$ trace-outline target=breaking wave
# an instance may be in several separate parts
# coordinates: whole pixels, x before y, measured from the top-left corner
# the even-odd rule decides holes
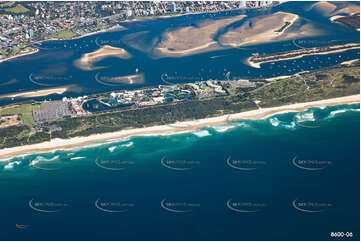
[[[190,133],[193,133],[191,134],[198,136],[198,137],[202,137],[209,136],[210,134],[208,130],[197,130]]]
[[[358,109],[351,108],[349,109],[335,110],[330,112],[330,113],[326,118],[326,119],[330,119],[334,117],[339,114],[347,112],[360,112],[360,111],[359,107]]]
[[[219,133],[225,132],[238,126],[234,125],[220,125],[218,126],[212,126],[212,129]]]
[[[87,157],[83,157],[79,156],[80,157],[74,157],[69,160],[74,160],[85,159]]]
[[[132,142],[125,143],[127,144],[122,144],[121,147],[130,147],[134,145],[134,142],[130,141]]]
[[[4,170],[10,170],[14,168],[16,166],[17,166],[21,164],[21,161],[13,161],[15,162],[10,162],[4,166]]]
[[[312,110],[310,111],[298,113],[295,117],[298,123],[299,122],[304,122],[315,121],[315,119],[313,111]]]
[[[41,162],[48,162],[56,160],[59,158],[59,155],[56,156],[52,158],[48,159],[43,156],[40,155],[38,156],[33,160],[31,161],[29,165],[32,166],[33,166]]]
[[[289,123],[287,122],[281,121],[276,117],[272,118],[269,119],[270,124],[274,127],[280,127],[288,129],[295,129],[296,125],[297,124],[293,121]]]

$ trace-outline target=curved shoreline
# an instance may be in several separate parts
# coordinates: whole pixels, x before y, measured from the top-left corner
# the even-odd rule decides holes
[[[222,124],[232,120],[239,120],[246,119],[248,120],[264,118],[278,113],[293,110],[301,111],[311,107],[322,106],[333,106],[354,103],[360,103],[360,94],[348,96],[322,100],[310,102],[291,104],[278,107],[264,108],[227,115],[196,120],[179,122],[176,124],[188,125],[189,127],[183,129],[172,127],[168,125],[163,125],[141,128],[123,130],[110,133],[96,134],[85,137],[76,137],[68,139],[59,139],[59,138],[49,141],[41,143],[29,145],[7,148],[0,150],[0,162],[7,158],[26,154],[47,152],[51,151],[68,149],[77,147],[90,145],[110,140],[139,135],[160,134],[172,132],[189,131],[196,130],[203,127]]]
[[[15,59],[19,57],[30,55],[34,54],[40,51],[38,50],[40,49],[36,49],[34,50],[33,50],[29,52],[19,54],[9,57],[5,58],[0,60],[0,63],[5,62],[10,60]]]

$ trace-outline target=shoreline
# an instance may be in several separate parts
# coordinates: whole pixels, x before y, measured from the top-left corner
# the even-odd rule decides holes
[[[62,94],[68,91],[69,89],[70,88],[74,86],[75,85],[69,85],[65,86],[60,86],[55,88],[51,88],[41,89],[33,91],[29,91],[13,93],[2,95],[0,95],[0,99],[11,98],[18,98],[16,97],[26,98],[39,97],[46,96],[52,94]]]
[[[181,125],[181,127],[172,127],[171,124],[154,126],[143,128],[128,129],[109,133],[95,134],[85,137],[77,137],[66,139],[62,139],[58,138],[53,140],[35,144],[6,148],[0,150],[0,162],[15,156],[27,154],[40,153],[58,150],[62,150],[91,145],[109,140],[140,135],[159,134],[173,132],[191,131],[208,126],[220,125],[232,120],[249,120],[265,118],[278,113],[292,110],[301,111],[311,107],[322,106],[333,106],[354,103],[360,103],[360,94],[355,95],[335,98],[309,102],[292,104],[277,107],[265,108],[261,108],[249,111],[220,116],[189,121],[176,122],[177,125]]]
[[[40,49],[35,49],[29,52],[23,53],[13,56],[5,58],[0,60],[0,64],[1,63],[17,58],[20,57],[34,54],[40,51],[38,50]]]

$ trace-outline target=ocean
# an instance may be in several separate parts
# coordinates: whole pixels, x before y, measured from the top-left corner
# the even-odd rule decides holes
[[[1,225],[0,239],[5,240],[307,240],[332,240],[331,232],[344,232],[344,239],[359,240],[360,188],[360,104],[350,104],[330,107],[314,107],[301,112],[284,112],[261,119],[232,121],[222,125],[211,126],[192,131],[129,137],[72,149],[14,157],[0,163],[0,202]]]

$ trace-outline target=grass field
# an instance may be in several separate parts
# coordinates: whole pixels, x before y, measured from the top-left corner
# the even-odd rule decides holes
[[[15,2],[4,2],[6,3],[2,3],[0,4],[0,8],[5,8],[10,7],[15,4],[13,3]]]
[[[18,4],[14,7],[4,9],[6,12],[19,14],[20,13],[25,13],[29,11],[29,9],[25,8],[23,5],[19,4]]]
[[[22,105],[17,105],[8,107],[1,109],[0,110],[0,115],[9,114],[21,114],[21,116],[23,123],[31,123],[34,121],[33,118],[32,111],[40,109],[40,104],[20,104]]]
[[[69,30],[63,30],[65,31],[61,31],[57,33],[52,34],[51,37],[52,38],[56,38],[60,39],[67,40],[71,39],[77,35],[73,32]]]

